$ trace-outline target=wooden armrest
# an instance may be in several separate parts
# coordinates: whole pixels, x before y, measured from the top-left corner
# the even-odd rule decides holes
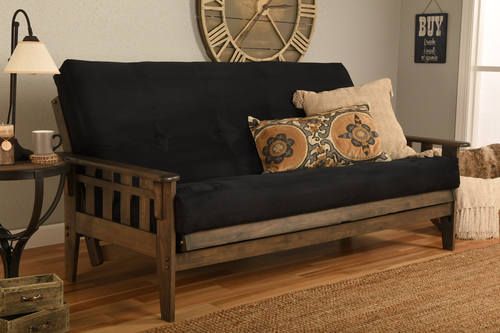
[[[416,142],[416,143],[431,144],[445,146],[456,147],[460,148],[465,147],[469,147],[470,143],[462,141],[449,140],[423,137],[413,136],[406,136],[406,138],[409,143]]]
[[[132,174],[135,176],[147,178],[154,181],[158,181],[168,183],[179,181],[180,176],[175,173],[141,167],[127,164],[104,160],[78,155],[63,153],[61,156],[65,162],[76,165],[87,166],[103,169],[108,169],[119,173]]]
[[[442,154],[443,156],[456,158],[460,149],[471,146],[468,142],[459,141],[442,139],[430,138],[414,136],[406,136],[407,141],[409,146],[412,146],[412,143],[421,143],[421,151],[432,149],[434,144],[442,147]]]

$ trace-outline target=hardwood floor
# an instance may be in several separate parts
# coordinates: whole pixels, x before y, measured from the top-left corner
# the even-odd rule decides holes
[[[452,253],[441,249],[441,238],[436,228],[429,221],[411,226],[404,230],[388,230],[328,244],[203,268],[177,273],[177,320],[183,320],[237,305],[255,301],[292,291],[334,282],[437,257],[448,255]],[[70,304],[72,332],[136,332],[164,324],[159,318],[159,304],[154,259],[136,255],[130,258],[109,262],[97,268],[91,268],[82,240],[78,283],[65,285],[65,301]],[[54,272],[63,277],[63,244],[48,247],[26,250],[21,267],[21,275],[27,275]],[[458,241],[456,252],[500,243],[497,239],[491,241]]]

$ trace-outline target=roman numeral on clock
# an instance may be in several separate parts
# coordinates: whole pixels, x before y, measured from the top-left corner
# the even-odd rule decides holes
[[[314,4],[301,4],[300,7],[299,11],[299,15],[302,17],[311,18],[315,18],[316,12],[316,5]]]
[[[223,44],[226,46],[230,39],[229,33],[227,29],[226,24],[223,22],[210,31],[208,32],[207,37],[209,43],[212,48],[216,47]]]
[[[204,10],[223,11],[224,9],[224,0],[204,0],[203,2],[203,6]],[[220,5],[221,6],[217,6],[212,3],[216,3]]]
[[[244,62],[246,61],[246,57],[242,51],[238,49],[237,48],[230,59],[230,62]]]
[[[297,51],[303,55],[305,54],[309,46],[310,42],[308,38],[304,36],[301,32],[297,30],[293,37],[292,36],[291,44]]]

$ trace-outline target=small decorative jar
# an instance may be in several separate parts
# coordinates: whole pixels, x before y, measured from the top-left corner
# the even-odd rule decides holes
[[[0,165],[11,165],[15,163],[14,146],[11,140],[14,136],[14,126],[10,125],[0,124]]]

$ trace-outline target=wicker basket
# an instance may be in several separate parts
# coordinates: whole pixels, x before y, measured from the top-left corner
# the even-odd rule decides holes
[[[38,155],[32,154],[34,155],[30,155],[30,159],[33,164],[46,165],[52,165],[56,164],[60,162],[60,157],[56,154],[42,155]]]

